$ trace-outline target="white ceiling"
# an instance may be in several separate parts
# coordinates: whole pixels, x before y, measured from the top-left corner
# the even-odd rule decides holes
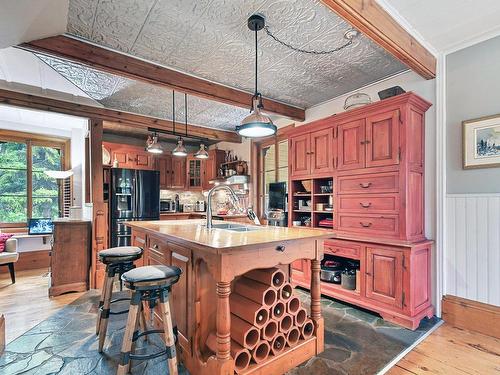
[[[33,40],[56,35],[66,32],[68,12],[68,0],[0,0],[0,49],[8,47]]]
[[[383,6],[395,11],[402,17],[435,49],[439,52],[446,52],[470,45],[496,35],[500,34],[500,0],[494,0],[377,0]]]
[[[278,37],[296,46],[308,49],[322,50],[335,48],[345,43],[343,33],[352,27],[317,0],[105,0],[70,0],[68,16],[68,32],[84,39],[207,79],[251,92],[253,88],[253,71],[254,57],[253,34],[246,26],[248,16],[256,12],[265,14],[267,24]],[[260,61],[259,70],[260,90],[263,95],[302,108],[306,108],[407,69],[404,65],[362,35],[355,40],[354,44],[332,55],[308,55],[290,50],[278,44],[261,30],[260,34]]]

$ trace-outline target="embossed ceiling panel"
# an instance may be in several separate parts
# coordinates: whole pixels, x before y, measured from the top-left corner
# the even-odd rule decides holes
[[[265,14],[267,24],[276,36],[300,48],[324,50],[334,48],[344,43],[343,34],[351,26],[316,0],[70,0],[68,20],[68,32],[96,43],[204,78],[248,91],[253,91],[253,35],[246,26],[247,17],[256,12]],[[259,53],[260,91],[265,96],[304,108],[314,105],[407,69],[406,67],[362,35],[358,36],[353,45],[331,55],[309,55],[293,51],[282,46],[273,40],[262,31],[259,35]]]
[[[172,90],[158,86],[117,76],[64,60],[39,54],[34,54],[91,97],[107,108],[159,118],[173,120],[172,105]],[[208,127],[233,131],[236,125],[248,114],[248,110],[188,95],[188,123]],[[178,130],[182,130],[185,117],[184,95],[176,92],[175,114],[176,120],[179,124]]]

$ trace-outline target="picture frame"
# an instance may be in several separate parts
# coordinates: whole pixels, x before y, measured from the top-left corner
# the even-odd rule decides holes
[[[463,169],[500,167],[500,114],[497,115],[489,116],[468,120],[462,122],[463,152]]]

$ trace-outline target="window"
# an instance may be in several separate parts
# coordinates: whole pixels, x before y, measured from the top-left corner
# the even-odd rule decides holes
[[[288,182],[288,140],[282,140],[277,142],[262,144],[259,149],[260,155],[260,174],[259,195],[261,198],[262,215],[265,215],[268,209],[269,195],[269,184],[275,182]]]
[[[9,137],[0,134],[0,223],[17,223],[15,224],[26,223],[29,218],[58,217],[61,207],[60,187],[58,181],[46,175],[43,171],[52,170],[62,170],[64,166],[64,155],[66,143],[62,141],[43,141],[37,138],[23,138],[15,136]]]

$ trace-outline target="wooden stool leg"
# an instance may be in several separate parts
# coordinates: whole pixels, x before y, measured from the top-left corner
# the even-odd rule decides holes
[[[121,352],[121,360],[117,371],[117,375],[124,375],[130,372],[130,356],[132,348],[133,342],[133,336],[137,326],[140,307],[140,292],[133,292],[130,306],[123,340]]]
[[[99,341],[98,350],[100,354],[102,352],[106,336],[108,321],[109,320],[110,302],[112,297],[113,283],[114,278],[108,275],[107,279],[106,288],[104,295],[103,307],[100,319],[99,336]]]
[[[101,320],[101,306],[102,308],[104,302],[107,289],[107,286],[109,278],[106,273],[106,276],[103,285],[101,289],[101,295],[99,301],[97,316],[96,329],[96,335],[100,334],[99,333]]]
[[[169,371],[169,375],[178,375],[176,352],[175,345],[175,339],[173,330],[173,326],[169,302],[168,301],[168,291],[163,290],[160,296],[160,307],[162,316],[164,333],[164,338],[167,350],[167,359]]]
[[[139,319],[140,330],[144,333],[147,329],[147,323],[145,313],[146,315],[146,310],[144,306],[144,303],[141,302],[140,314]],[[147,335],[146,336],[142,336],[144,337],[144,341],[148,342],[149,341]]]

